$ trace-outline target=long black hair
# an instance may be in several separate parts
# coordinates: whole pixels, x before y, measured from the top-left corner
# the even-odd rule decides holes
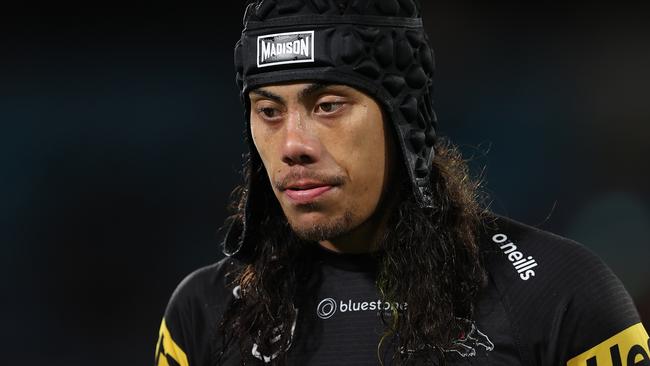
[[[470,177],[467,165],[457,148],[446,139],[440,137],[436,144],[430,177],[435,205],[433,209],[423,209],[418,206],[407,178],[397,183],[400,198],[389,219],[385,234],[378,244],[377,258],[379,265],[376,282],[382,300],[391,303],[408,303],[408,310],[400,312],[393,308],[392,317],[384,317],[385,332],[377,346],[379,362],[384,362],[379,355],[384,354],[384,348],[391,344],[394,364],[407,364],[414,358],[443,359],[444,348],[466,331],[476,297],[485,280],[485,274],[479,257],[477,240],[478,230],[487,211],[483,206],[484,197],[480,190],[480,181]],[[272,355],[271,364],[285,364],[297,316],[295,302],[301,290],[301,280],[310,271],[305,265],[306,243],[294,234],[272,192],[267,192],[264,210],[258,230],[264,234],[254,249],[250,260],[232,274],[232,286],[240,286],[240,295],[231,301],[219,326],[222,337],[221,356],[232,347],[238,347],[243,360],[249,357],[253,342],[261,355]],[[233,203],[235,213],[230,220],[242,220],[245,197],[243,186],[234,192]]]

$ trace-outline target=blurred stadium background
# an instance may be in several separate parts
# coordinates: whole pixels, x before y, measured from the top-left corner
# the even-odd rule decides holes
[[[232,48],[239,36],[243,5],[238,2],[217,6],[165,5],[157,2],[52,4],[5,6],[0,11],[0,225],[3,330],[0,334],[4,360],[23,365],[151,365],[158,327],[166,302],[177,283],[190,271],[220,258],[215,232],[225,216],[229,193],[238,181],[242,152],[242,114],[233,75]],[[541,3],[458,1],[425,2],[425,23],[437,56],[435,103],[443,134],[460,144],[476,175],[483,171],[492,210],[581,242],[600,255],[623,281],[650,327],[650,172],[648,163],[650,134],[650,11],[638,2],[565,2]]]

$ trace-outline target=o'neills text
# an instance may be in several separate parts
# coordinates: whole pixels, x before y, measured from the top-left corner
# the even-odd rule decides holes
[[[492,238],[493,242],[499,245],[500,248],[507,257],[507,258],[512,264],[522,280],[526,281],[535,276],[535,272],[533,268],[539,266],[535,259],[531,256],[526,257],[517,247],[513,241],[509,240],[505,234],[495,234]]]

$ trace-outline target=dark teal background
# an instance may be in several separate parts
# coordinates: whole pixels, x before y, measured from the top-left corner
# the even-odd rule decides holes
[[[180,6],[148,2],[133,4],[83,2],[4,6],[0,11],[0,254],[3,361],[25,365],[151,365],[158,327],[168,297],[185,274],[220,257],[215,234],[226,214],[229,191],[238,183],[242,152],[242,112],[234,79],[231,50],[239,36],[243,5]],[[483,173],[493,210],[584,243],[601,256],[621,278],[650,322],[650,171],[648,162],[650,134],[650,11],[631,2],[601,3],[572,1],[530,5],[512,1],[483,2],[461,1],[433,2],[425,1],[425,23],[437,56],[435,103],[443,134],[460,144],[476,175]]]

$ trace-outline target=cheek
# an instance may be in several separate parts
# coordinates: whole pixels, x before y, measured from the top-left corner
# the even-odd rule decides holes
[[[383,188],[386,165],[386,147],[384,123],[380,112],[367,106],[354,122],[349,120],[348,128],[344,134],[345,138],[344,143],[347,149],[341,153],[346,155],[344,165],[350,178],[356,199],[362,199],[368,201],[378,201]]]
[[[271,164],[270,155],[273,148],[273,141],[272,137],[267,129],[260,123],[251,118],[251,123],[250,128],[254,146],[258,153],[269,175],[269,179],[271,177],[269,172],[272,171],[272,167],[268,164]]]
[[[258,152],[260,152],[260,156],[262,154],[261,150],[263,150],[263,146],[260,142],[265,139],[262,136],[263,133],[259,124],[253,116],[251,114],[250,123],[250,131],[253,142],[254,145]]]

